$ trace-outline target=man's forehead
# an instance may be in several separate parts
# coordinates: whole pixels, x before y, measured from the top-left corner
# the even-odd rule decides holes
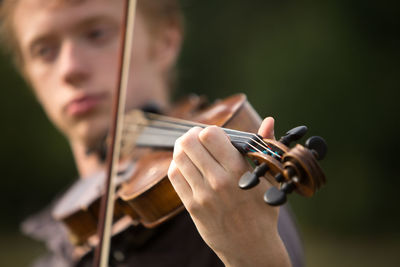
[[[32,8],[51,9],[54,9],[67,6],[70,5],[77,5],[81,4],[85,2],[98,1],[96,0],[18,0],[19,4],[23,4],[28,6]]]
[[[122,11],[121,6],[122,0],[39,0],[19,0],[14,16],[14,24],[16,28],[17,35],[22,43],[26,43],[37,37],[37,36],[53,30],[61,30],[69,27],[93,16],[102,16],[114,13],[119,18],[119,11]]]
[[[95,4],[101,2],[106,2],[115,4],[116,3],[124,1],[122,0],[14,0],[18,2],[17,6],[22,4],[26,6],[31,8],[46,9],[54,9],[63,8],[82,5],[83,4],[88,4],[90,5],[91,3]],[[1,2],[3,0],[0,0],[0,4]]]
[[[91,10],[97,8],[102,5],[106,5],[107,8],[111,8],[116,5],[119,6],[123,0],[18,0],[15,10],[17,12],[24,12],[29,13],[32,15],[43,13],[57,13],[67,9],[72,9],[77,10],[81,7],[86,8],[85,12],[90,13]]]

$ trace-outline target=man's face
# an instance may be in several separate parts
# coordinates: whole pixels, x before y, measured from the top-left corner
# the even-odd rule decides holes
[[[14,25],[23,60],[23,72],[33,87],[39,101],[52,121],[67,136],[71,142],[83,142],[87,145],[91,145],[103,136],[109,125],[113,92],[116,88],[118,56],[120,44],[121,21],[124,1],[120,0],[53,1],[45,0],[19,0],[14,17]],[[139,107],[149,102],[163,104],[167,101],[165,82],[163,78],[167,68],[171,67],[175,58],[166,63],[162,56],[154,56],[153,50],[156,41],[161,42],[159,38],[149,35],[143,18],[139,13],[136,18],[133,51],[131,66],[131,81],[128,89],[127,108]],[[62,5],[58,2],[67,2]]]

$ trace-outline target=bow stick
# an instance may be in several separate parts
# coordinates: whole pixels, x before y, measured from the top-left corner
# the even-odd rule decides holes
[[[116,91],[113,104],[113,115],[110,133],[111,139],[110,147],[107,154],[107,178],[105,182],[105,192],[102,197],[99,215],[99,222],[98,229],[99,243],[96,249],[93,267],[108,267],[111,232],[112,223],[114,208],[115,182],[114,181],[117,174],[117,166],[119,159],[120,145],[125,104],[126,94],[129,77],[129,71],[133,39],[133,33],[136,9],[136,4],[137,0],[125,0],[124,13],[121,38],[121,44],[119,62],[119,67]]]

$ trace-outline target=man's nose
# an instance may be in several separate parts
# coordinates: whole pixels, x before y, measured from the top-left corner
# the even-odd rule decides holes
[[[60,69],[63,82],[73,86],[77,87],[81,86],[84,82],[86,82],[89,77],[90,69],[89,62],[86,60],[84,51],[78,44],[71,41],[66,41],[63,45],[61,49],[60,62]]]

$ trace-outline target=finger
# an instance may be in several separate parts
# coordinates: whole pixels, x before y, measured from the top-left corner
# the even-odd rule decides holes
[[[201,131],[199,135],[199,138],[202,144],[220,165],[229,173],[238,171],[243,172],[243,168],[246,166],[244,163],[243,157],[237,149],[235,149],[226,133],[219,127],[215,126],[210,126]]]
[[[215,173],[216,172],[221,172],[225,170],[223,168],[216,160],[203,145],[199,139],[199,135],[203,128],[195,127],[190,130],[181,138],[179,144],[185,153],[191,161],[197,168],[199,170],[203,177],[207,177],[211,172]]]
[[[190,186],[176,165],[176,163],[172,159],[168,172],[168,177],[171,183],[179,197],[184,203],[188,201],[188,200],[192,198],[193,194],[192,190]]]
[[[264,119],[259,129],[258,134],[262,136],[263,138],[274,139],[274,120],[272,117],[268,117]]]
[[[173,158],[177,168],[178,168],[193,192],[198,191],[204,184],[204,180],[203,176],[201,172],[195,165],[190,158],[186,153],[182,144],[184,142],[184,138],[179,138],[176,143],[174,149]]]
[[[262,136],[264,137],[262,138],[275,139],[274,132],[274,126],[275,122],[273,118],[272,117],[268,117],[264,119],[259,129],[258,134]],[[278,186],[279,184],[271,174],[267,173],[263,176],[265,177],[264,182],[265,180],[268,187],[268,188],[271,186]]]

